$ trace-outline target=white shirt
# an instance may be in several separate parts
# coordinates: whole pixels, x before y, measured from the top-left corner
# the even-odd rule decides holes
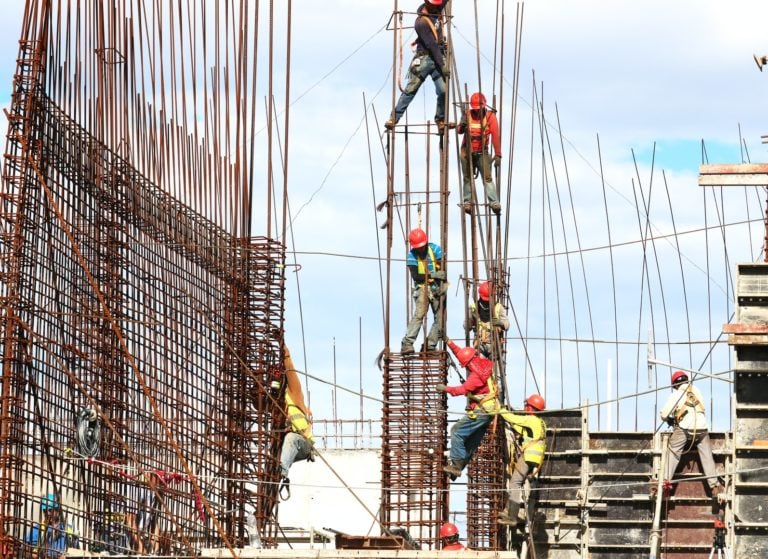
[[[666,420],[670,416],[674,417],[678,409],[687,408],[687,411],[680,420],[678,424],[681,428],[690,431],[697,430],[699,431],[708,430],[708,425],[705,413],[702,411],[696,411],[695,407],[688,405],[686,392],[689,387],[689,383],[683,383],[669,395],[660,413],[662,420]],[[694,386],[690,384],[690,389],[695,397],[701,404],[701,409],[703,410],[703,398],[701,392]]]

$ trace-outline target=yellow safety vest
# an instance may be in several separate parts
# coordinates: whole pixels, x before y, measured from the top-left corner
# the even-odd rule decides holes
[[[491,331],[492,333],[491,320],[483,322],[478,315],[476,328],[475,347],[479,344],[487,344],[491,342]],[[496,303],[492,314],[491,319],[498,319],[500,316],[502,307],[501,303]],[[476,307],[472,302],[470,310],[473,315],[476,311]]]
[[[543,419],[535,415],[529,414],[516,414],[506,411],[501,414],[502,418],[509,423],[513,430],[522,438],[521,449],[524,460],[539,466],[543,463],[546,446],[546,424]]]
[[[419,275],[426,275],[428,270],[427,263],[427,259],[417,258],[417,271]],[[432,271],[438,271],[437,262],[435,255],[431,247],[428,245],[427,258],[432,262]]]
[[[287,418],[290,422],[291,430],[307,438],[310,442],[314,443],[314,438],[309,421],[303,411],[297,406],[295,404],[288,393],[285,394],[286,404]]]

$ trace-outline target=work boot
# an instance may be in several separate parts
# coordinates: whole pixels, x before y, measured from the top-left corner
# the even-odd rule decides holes
[[[389,118],[386,122],[385,120],[384,126],[386,130],[393,130],[396,124],[396,122],[393,118]]]
[[[515,526],[523,530],[526,522],[521,503],[510,502],[505,509],[500,512],[498,516],[498,523],[504,525]]]
[[[490,203],[490,205],[489,205],[491,209],[496,215],[500,215],[501,211],[501,207],[501,206],[499,202],[497,201]]]
[[[401,354],[406,355],[415,353],[414,352],[414,348],[412,344],[404,343],[401,346]]]
[[[467,214],[471,214],[472,212],[472,206],[471,202],[464,202],[461,206],[462,210]]]
[[[449,462],[443,469],[450,477],[453,482],[460,476],[465,465],[464,461],[456,460],[450,460]]]
[[[722,485],[718,483],[718,484],[710,488],[712,497],[712,499],[716,501],[721,502],[725,500],[725,489]]]

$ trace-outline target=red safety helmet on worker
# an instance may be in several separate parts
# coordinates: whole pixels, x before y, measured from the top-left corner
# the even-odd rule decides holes
[[[426,0],[426,4],[427,3],[434,6],[442,6],[443,2],[443,0]]]
[[[440,537],[442,541],[442,550],[460,550],[465,549],[463,545],[459,543],[459,532],[457,526],[449,522],[445,522],[440,529]]]
[[[524,402],[524,408],[526,412],[535,411],[544,411],[546,408],[545,400],[540,394],[536,393],[529,396]]]
[[[416,249],[423,247],[427,245],[428,241],[427,235],[425,231],[419,228],[414,228],[409,234],[409,241],[411,248]]]
[[[671,384],[674,386],[687,382],[688,382],[689,378],[686,372],[681,370],[677,370],[672,373],[671,378]]]
[[[487,102],[485,97],[481,92],[477,92],[472,94],[470,98],[470,108],[473,110],[479,110],[485,108]]]
[[[490,286],[489,282],[485,281],[479,285],[478,290],[478,295],[481,300],[488,302],[490,298]]]

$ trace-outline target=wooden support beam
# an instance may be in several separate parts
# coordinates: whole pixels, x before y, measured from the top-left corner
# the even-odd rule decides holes
[[[764,163],[758,164],[708,164],[700,166],[699,177],[699,186],[768,186],[768,164]]]

